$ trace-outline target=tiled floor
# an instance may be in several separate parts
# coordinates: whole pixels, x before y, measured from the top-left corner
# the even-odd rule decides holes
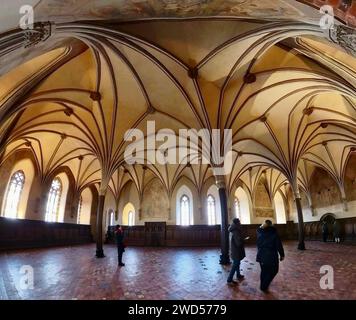
[[[280,264],[280,271],[271,286],[269,295],[259,291],[259,266],[255,261],[256,250],[253,246],[246,249],[247,256],[241,266],[246,279],[235,287],[226,286],[226,278],[230,267],[223,267],[218,264],[220,250],[213,248],[128,248],[124,255],[125,267],[118,269],[115,246],[105,246],[106,259],[98,259],[94,258],[95,246],[91,245],[33,250],[0,254],[0,299],[238,299],[356,299],[356,247],[331,243],[307,242],[308,251],[297,251],[295,242],[287,242],[285,246],[287,259]],[[319,283],[321,276],[319,272],[322,265],[331,265],[334,269],[334,290],[321,290]],[[21,277],[20,270],[23,265],[31,265],[34,271],[34,288],[25,290],[21,287]]]

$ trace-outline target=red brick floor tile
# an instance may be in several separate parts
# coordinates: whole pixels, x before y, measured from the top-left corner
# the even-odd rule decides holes
[[[266,300],[283,299],[356,299],[356,247],[331,243],[307,242],[307,251],[297,251],[295,242],[285,242],[286,260],[280,264],[280,271],[271,286],[268,295],[259,291],[259,265],[255,262],[256,250],[253,246],[246,248],[246,256],[241,265],[241,269],[246,279],[234,287],[226,286],[226,280],[230,267],[218,265],[220,251],[216,248],[149,248],[129,247],[124,254],[125,267],[121,268],[117,267],[116,247],[111,245],[105,247],[106,258],[97,260],[94,256],[95,246],[91,245],[18,251],[0,254],[0,299],[88,299],[130,299],[147,300],[174,299],[231,300],[262,299]],[[331,265],[334,270],[334,290],[321,290],[319,283],[321,276],[319,268],[324,265]],[[24,265],[31,265],[34,271],[34,289],[24,290],[20,288],[20,268]]]

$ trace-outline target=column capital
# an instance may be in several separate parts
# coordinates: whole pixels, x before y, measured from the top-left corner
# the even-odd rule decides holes
[[[224,189],[226,188],[225,177],[226,176],[220,175],[216,175],[215,177],[216,185],[218,189]]]
[[[301,199],[301,196],[299,190],[293,190],[293,194],[295,199]]]
[[[104,176],[101,181],[101,184],[100,182],[98,193],[99,191],[99,196],[104,196],[106,195],[109,184],[110,178],[103,178],[106,176]]]
[[[100,186],[99,189],[99,196],[105,196],[106,194],[107,188],[105,187]]]

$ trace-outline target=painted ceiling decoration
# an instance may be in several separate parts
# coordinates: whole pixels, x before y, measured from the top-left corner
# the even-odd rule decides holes
[[[156,130],[170,127],[177,135],[180,128],[232,129],[233,151],[233,170],[224,179],[231,194],[241,184],[251,195],[262,178],[270,194],[287,193],[287,184],[297,195],[300,191],[310,196],[309,183],[314,167],[321,167],[330,174],[344,195],[343,183],[347,161],[356,148],[355,35],[353,28],[337,22],[333,33],[322,31],[317,22],[321,14],[311,6],[295,1],[214,0],[154,1],[52,1],[33,1],[38,20],[34,30],[11,29],[0,33],[0,164],[17,152],[27,150],[33,154],[38,173],[45,182],[60,167],[67,166],[73,173],[78,191],[94,184],[103,194],[109,189],[117,200],[128,181],[132,181],[142,199],[145,186],[158,177],[169,197],[182,176],[190,180],[201,194],[205,182],[214,175],[207,164],[153,164],[148,161],[143,165],[128,165],[124,160],[124,152],[129,143],[124,140],[125,131],[135,128],[146,130],[147,121],[155,121]]]

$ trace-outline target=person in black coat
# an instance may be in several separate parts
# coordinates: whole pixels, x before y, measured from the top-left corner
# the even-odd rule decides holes
[[[234,274],[236,274],[238,280],[243,280],[244,276],[240,274],[240,266],[241,260],[245,258],[245,253],[244,242],[247,238],[244,239],[241,229],[241,224],[239,218],[234,218],[233,222],[229,228],[229,232],[231,233],[231,257],[233,261],[232,267],[229,275],[227,281],[228,284],[237,284],[233,279]]]
[[[279,269],[279,260],[278,253],[280,257],[280,261],[283,261],[285,256],[283,246],[276,229],[272,226],[272,222],[270,220],[266,220],[262,226],[258,228],[257,233],[257,247],[258,249],[256,261],[260,263],[261,269],[260,282],[260,289],[265,292],[267,292],[270,284],[274,278],[277,274]]]
[[[333,235],[336,243],[340,243],[340,223],[335,219],[333,226]]]
[[[328,230],[328,226],[326,221],[323,221],[322,226],[322,230],[323,242],[327,242],[329,232]]]
[[[121,266],[125,266],[125,265],[122,261],[123,252],[125,252],[124,235],[124,233],[121,226],[119,225],[117,225],[115,231],[116,240],[118,252],[118,265]]]

